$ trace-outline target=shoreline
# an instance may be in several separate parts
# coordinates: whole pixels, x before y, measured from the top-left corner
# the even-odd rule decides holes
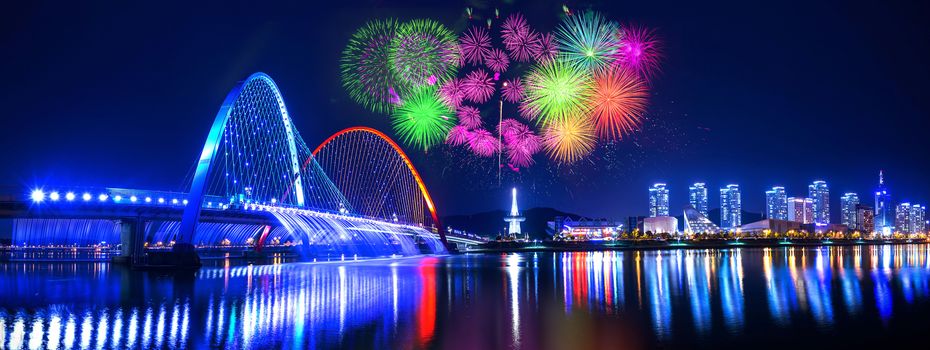
[[[535,251],[562,252],[605,251],[703,249],[756,248],[802,247],[837,246],[859,246],[925,244],[930,242],[924,239],[853,240],[784,239],[742,239],[738,240],[662,241],[645,240],[582,242],[560,241],[521,242],[491,242],[485,243],[476,248],[463,251],[463,253],[502,253]]]

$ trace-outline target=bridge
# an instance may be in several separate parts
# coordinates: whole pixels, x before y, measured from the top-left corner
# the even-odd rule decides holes
[[[89,239],[73,232],[75,221],[89,224],[112,223],[106,230],[121,243],[121,260],[136,264],[200,265],[196,251],[205,247],[247,245],[259,251],[266,245],[293,245],[307,255],[323,253],[390,255],[409,255],[424,252],[445,252],[447,247],[482,243],[478,237],[449,234],[440,221],[435,204],[415,167],[399,145],[381,131],[365,127],[353,127],[337,132],[311,150],[294,126],[279,89],[270,77],[262,73],[255,73],[237,84],[228,94],[214,119],[186,191],[159,191],[113,188],[85,188],[49,185],[0,196],[0,218],[13,219],[13,243],[27,245],[91,244]]]

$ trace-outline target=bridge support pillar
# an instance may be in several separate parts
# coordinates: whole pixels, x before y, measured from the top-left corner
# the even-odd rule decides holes
[[[142,259],[144,252],[143,244],[144,240],[145,222],[139,218],[126,218],[120,220],[119,226],[120,228],[120,238],[121,248],[120,255],[112,258],[112,262],[130,265],[138,264]]]

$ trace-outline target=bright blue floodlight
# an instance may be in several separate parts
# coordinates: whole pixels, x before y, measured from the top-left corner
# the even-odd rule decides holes
[[[66,193],[65,197],[67,201],[73,201],[75,198],[76,197],[74,193],[73,192],[69,192],[67,193]]]
[[[44,201],[45,199],[45,193],[40,189],[35,189],[31,192],[30,196],[31,200],[35,203],[40,203]]]
[[[60,198],[60,194],[56,191],[54,191],[49,194],[49,198],[53,201],[58,201]]]
[[[85,201],[90,201],[92,197],[91,196],[89,193],[85,193],[82,195],[82,199]]]

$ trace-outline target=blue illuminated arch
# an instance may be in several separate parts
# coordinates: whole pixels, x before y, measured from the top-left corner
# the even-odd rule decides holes
[[[190,244],[200,218],[201,208],[204,200],[206,181],[212,170],[213,162],[231,114],[244,88],[254,81],[259,81],[267,85],[272,91],[283,119],[292,172],[295,177],[293,189],[297,205],[301,207],[305,206],[302,180],[300,176],[300,165],[298,161],[296,139],[291,121],[281,93],[274,81],[266,74],[257,72],[240,82],[228,93],[215,118],[206,140],[198,162],[188,196],[188,203],[185,208],[179,230],[177,242],[183,245]]]

